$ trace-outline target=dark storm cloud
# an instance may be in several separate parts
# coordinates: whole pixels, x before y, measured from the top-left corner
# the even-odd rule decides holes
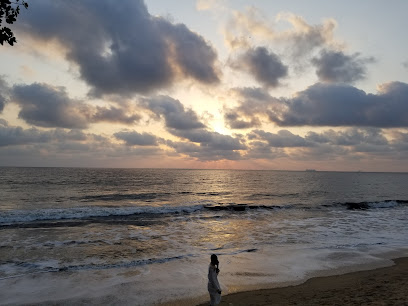
[[[187,130],[201,128],[206,127],[199,120],[196,113],[190,109],[186,110],[181,102],[170,97],[166,96],[160,96],[150,99],[148,99],[142,102],[142,106],[148,109],[158,118],[164,117],[166,127],[178,130]]]
[[[133,114],[128,110],[111,106],[110,107],[92,106],[79,100],[71,99],[68,95],[64,87],[55,87],[45,84],[34,83],[30,85],[15,85],[12,89],[12,98],[21,108],[19,114],[19,118],[23,119],[28,123],[38,126],[45,127],[78,128],[80,129],[87,128],[89,123],[102,122],[115,122],[130,125],[142,118],[137,114]]]
[[[373,57],[367,58],[361,58],[360,54],[356,53],[352,55],[345,55],[342,51],[321,50],[319,57],[312,58],[312,62],[316,69],[316,73],[320,80],[326,82],[331,82],[352,83],[365,78],[366,72],[366,65],[375,61]]]
[[[294,98],[283,100],[282,98],[280,108],[276,107],[268,110],[268,115],[271,121],[281,126],[365,126],[391,128],[392,127],[408,127],[408,119],[408,84],[399,82],[392,82],[379,86],[379,94],[368,94],[363,91],[351,86],[343,84],[330,84],[318,83],[297,94]]]
[[[18,117],[23,119],[28,123],[39,126],[46,127],[81,128],[86,128],[88,125],[88,109],[83,103],[69,98],[65,88],[61,87],[54,87],[44,84],[35,83],[30,85],[15,85],[12,90],[13,94],[13,101],[20,105],[21,109]]]
[[[288,75],[288,67],[283,64],[277,55],[272,52],[268,51],[266,47],[259,47],[247,50],[245,53],[232,63],[232,67],[236,69],[244,70],[248,72],[255,77],[256,80],[262,84],[267,87],[275,87],[279,86],[279,81]]]
[[[169,86],[175,81],[178,71],[185,77],[190,77],[200,82],[207,83],[215,83],[219,81],[215,67],[216,61],[216,54],[213,48],[199,35],[191,31],[185,26],[181,24],[175,25],[164,19],[150,15],[143,1],[139,0],[124,0],[119,2],[111,0],[98,1],[84,0],[60,1],[42,0],[37,2],[30,10],[30,14],[25,14],[20,21],[20,30],[25,32],[40,40],[55,40],[65,47],[67,59],[78,65],[81,78],[87,82],[92,88],[92,93],[96,95],[107,94],[124,94],[145,93],[157,89]]]
[[[118,139],[122,140],[127,144],[125,145],[134,146],[157,146],[158,144],[158,138],[155,136],[151,134],[147,133],[139,133],[135,131],[122,131],[114,134],[114,136]]]

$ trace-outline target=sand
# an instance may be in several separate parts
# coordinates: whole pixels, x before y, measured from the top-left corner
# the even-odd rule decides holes
[[[341,275],[324,277],[318,277],[310,279],[304,283],[299,285],[280,288],[242,292],[223,296],[220,306],[225,305],[233,306],[238,305],[340,305],[408,305],[408,258],[394,259],[395,265],[388,267],[365,271],[355,272]],[[209,305],[209,303],[199,304],[202,305]]]

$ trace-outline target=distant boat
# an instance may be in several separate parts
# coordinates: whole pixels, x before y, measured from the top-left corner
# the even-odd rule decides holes
[[[309,172],[316,172],[316,170],[314,169],[307,169],[304,171]]]

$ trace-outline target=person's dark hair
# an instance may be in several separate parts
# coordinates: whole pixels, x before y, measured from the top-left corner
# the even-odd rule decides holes
[[[211,257],[211,263],[216,266],[218,266],[219,262],[217,256],[218,255],[212,254]]]

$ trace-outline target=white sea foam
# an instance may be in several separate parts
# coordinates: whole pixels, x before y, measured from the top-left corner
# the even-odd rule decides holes
[[[370,208],[392,208],[398,206],[398,202],[396,201],[382,201],[378,202],[372,202],[368,204]]]
[[[150,305],[158,303],[173,301],[183,301],[178,305],[192,305],[207,300],[207,268],[209,256],[200,256],[179,261],[159,263],[152,265],[110,269],[105,271],[83,270],[78,271],[42,273],[37,275],[29,274],[17,278],[0,280],[0,287],[8,290],[2,290],[2,301],[10,304],[41,303],[47,302],[71,304],[84,303],[89,305],[108,304],[135,305]],[[298,245],[290,247],[273,247],[258,252],[242,253],[231,255],[219,255],[220,269],[219,279],[224,294],[247,290],[275,287],[300,283],[312,276],[320,276],[391,265],[390,255],[381,253],[374,249],[369,252],[326,250],[317,250]],[[400,256],[408,256],[408,249],[393,250]]]

